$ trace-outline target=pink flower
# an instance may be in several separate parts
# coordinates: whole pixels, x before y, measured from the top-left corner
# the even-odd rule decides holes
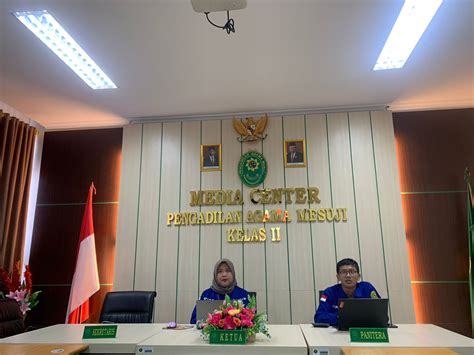
[[[209,314],[208,323],[217,326],[219,322],[219,321],[221,318],[222,313],[220,312],[218,312],[211,315],[212,314]]]
[[[25,314],[28,310],[29,312],[30,308],[28,303],[21,303],[20,308],[20,309],[22,313],[23,314]]]
[[[23,302],[25,299],[27,292],[26,290],[22,290],[20,291],[16,290],[15,292],[11,292],[5,297],[12,299],[13,299],[18,302]]]
[[[247,308],[243,308],[242,311],[243,315],[244,315],[250,319],[251,321],[254,317],[254,312],[252,310]]]
[[[224,321],[224,329],[230,330],[235,329],[235,324],[232,316],[227,316]]]
[[[241,317],[241,326],[244,327],[253,327],[252,317],[251,319],[249,316],[242,314]]]

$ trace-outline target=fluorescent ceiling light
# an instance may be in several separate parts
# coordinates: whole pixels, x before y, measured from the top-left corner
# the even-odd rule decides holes
[[[374,67],[373,70],[390,69],[402,68],[437,11],[443,0],[406,0]]]
[[[117,87],[110,79],[89,56],[49,13],[45,10],[39,11],[15,12],[12,14],[17,18],[31,31],[84,81],[93,89],[111,89]]]

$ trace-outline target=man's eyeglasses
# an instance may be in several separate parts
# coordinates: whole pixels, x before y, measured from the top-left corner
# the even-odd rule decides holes
[[[359,273],[356,271],[358,270],[352,269],[348,270],[343,270],[339,271],[339,275],[343,275],[342,276],[346,275],[353,276]]]

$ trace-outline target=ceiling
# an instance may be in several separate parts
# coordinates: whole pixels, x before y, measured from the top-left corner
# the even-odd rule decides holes
[[[230,35],[208,24],[203,14],[194,13],[190,0],[0,0],[0,100],[41,124],[48,129],[58,129],[124,125],[130,120],[147,117],[162,118],[248,112],[267,112],[389,105],[394,111],[409,110],[474,107],[474,0],[445,0],[403,69],[373,72],[373,66],[403,4],[403,0],[248,0],[248,8],[230,13],[236,23],[236,33]],[[118,86],[116,90],[92,90],[16,19],[11,15],[11,11],[47,9],[89,54]],[[215,13],[210,16],[216,22],[225,23],[225,13]]]

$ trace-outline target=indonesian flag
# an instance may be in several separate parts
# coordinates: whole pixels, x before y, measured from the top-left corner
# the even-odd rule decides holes
[[[78,254],[70,292],[69,301],[66,316],[66,323],[82,323],[89,318],[89,298],[100,289],[98,273],[95,245],[92,209],[92,196],[95,191],[93,182],[90,187],[87,200],[80,233],[79,242]]]

